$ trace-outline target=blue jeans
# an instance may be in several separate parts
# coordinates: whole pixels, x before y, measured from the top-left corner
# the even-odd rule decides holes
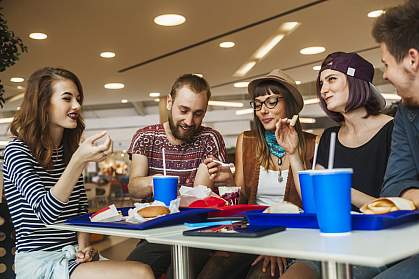
[[[419,278],[419,254],[415,255],[402,261],[394,265],[387,269],[383,272],[373,278],[375,279],[389,279],[396,278],[411,279],[415,279]]]

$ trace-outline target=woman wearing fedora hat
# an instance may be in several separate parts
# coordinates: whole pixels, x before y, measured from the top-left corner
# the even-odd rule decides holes
[[[254,80],[249,83],[248,89],[254,111],[255,131],[245,131],[238,136],[236,147],[234,184],[241,187],[240,203],[269,205],[269,206],[286,201],[301,207],[301,200],[294,183],[289,154],[284,149],[278,142],[279,136],[277,125],[281,120],[286,121],[299,113],[303,107],[303,99],[293,80],[283,72],[279,70],[275,70],[266,76]],[[280,276],[285,270],[289,261],[280,257],[258,256],[235,253],[217,253],[207,264],[201,273],[199,278],[222,278],[229,274],[229,278],[272,278],[272,276]],[[296,120],[293,130],[298,139],[298,143],[293,151],[299,158],[304,167],[309,167],[313,157],[315,141],[314,135],[303,132],[300,122]],[[204,162],[207,166],[209,175],[213,179],[225,174],[220,166],[209,157]],[[244,277],[242,271],[245,270]]]
[[[320,100],[320,105],[329,118],[339,123],[339,125],[325,130],[320,139],[316,169],[327,168],[329,151],[330,136],[333,131],[337,134],[335,149],[334,168],[353,168],[351,198],[354,211],[355,210],[379,197],[390,151],[393,122],[391,117],[381,113],[385,106],[385,100],[372,83],[374,72],[373,65],[357,54],[353,53],[336,52],[327,56],[323,62],[317,78],[317,95]],[[284,278],[315,278],[320,276],[320,264],[307,261],[302,264],[298,262],[287,270]],[[357,266],[353,266],[353,278],[371,278],[382,269]],[[284,141],[293,143],[283,145],[286,150],[291,149],[299,143],[288,133],[282,133]],[[296,171],[304,168],[301,166],[292,169]],[[301,276],[303,268],[305,276]],[[306,270],[309,265],[312,270]],[[295,161],[299,161],[297,155]],[[299,188],[298,178],[296,182]]]

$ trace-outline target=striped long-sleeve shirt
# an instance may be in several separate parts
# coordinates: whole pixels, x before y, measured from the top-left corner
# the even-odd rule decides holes
[[[67,203],[63,203],[53,196],[51,189],[58,181],[66,167],[63,157],[63,148],[55,149],[52,157],[53,167],[50,169],[46,169],[40,165],[32,154],[29,148],[25,143],[18,139],[14,139],[5,147],[3,166],[5,193],[13,224],[16,231],[16,242],[17,252],[27,252],[40,250],[47,251],[56,251],[67,245],[73,245],[77,243],[77,238],[75,232],[56,230],[47,228],[45,224],[51,224],[62,222],[70,217],[76,216],[87,212],[87,199],[84,188],[83,177],[80,176]]]

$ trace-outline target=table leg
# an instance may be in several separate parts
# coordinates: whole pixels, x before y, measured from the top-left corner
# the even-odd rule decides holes
[[[352,267],[350,264],[342,263],[338,263],[334,261],[329,261],[327,262],[322,262],[322,267],[321,265],[322,273],[322,279],[351,279],[352,277]]]
[[[177,279],[192,279],[191,272],[190,268],[189,267],[190,260],[189,253],[189,248],[181,245],[173,245],[172,248],[172,260],[174,272],[174,278]]]

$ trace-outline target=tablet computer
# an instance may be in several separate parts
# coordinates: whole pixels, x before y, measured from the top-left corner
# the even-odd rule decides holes
[[[284,231],[286,227],[276,227],[272,228],[260,227],[254,227],[246,225],[241,222],[230,224],[213,226],[184,231],[182,235],[189,236],[202,236],[225,237],[259,237],[279,232]]]

